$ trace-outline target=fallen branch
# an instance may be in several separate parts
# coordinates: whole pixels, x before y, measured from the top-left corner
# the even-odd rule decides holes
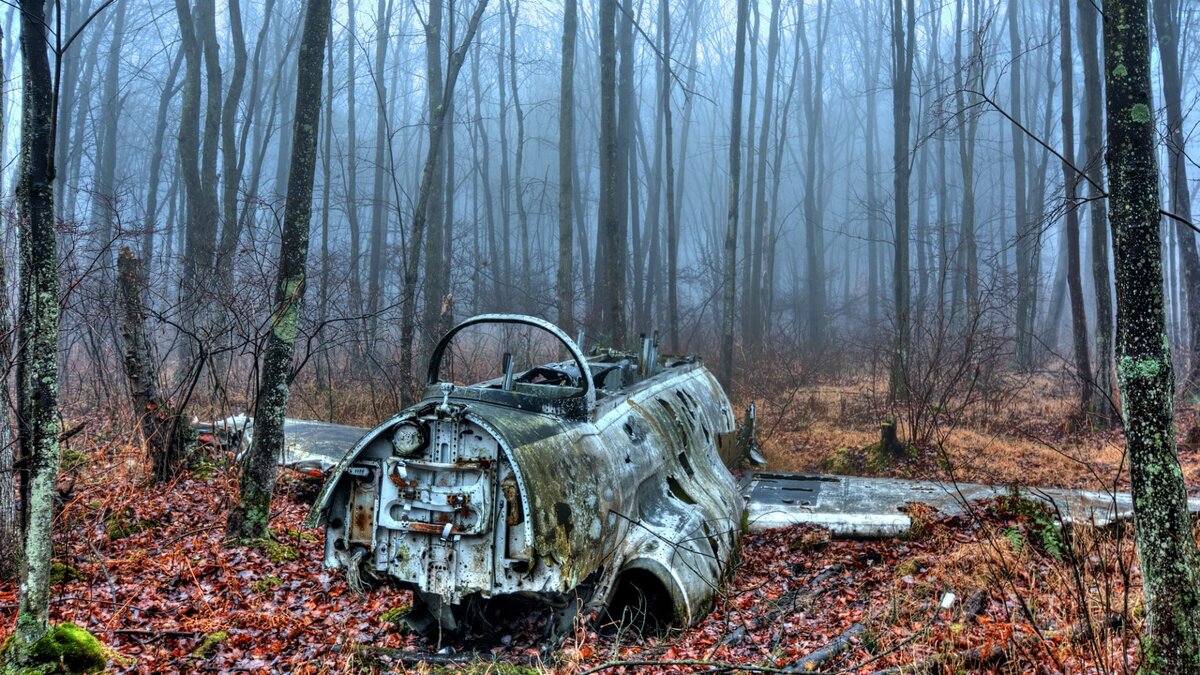
[[[844,632],[836,637],[823,647],[809,654],[786,668],[787,672],[813,672],[842,653],[849,647],[853,638],[866,631],[866,627],[859,623],[854,623]]]
[[[948,668],[967,668],[976,669],[997,666],[1007,661],[1014,647],[1022,650],[1037,639],[1031,635],[1010,643],[973,648],[953,654],[937,654],[917,663],[895,667],[873,673],[872,675],[910,675],[942,673]]]
[[[196,631],[168,630],[137,629],[105,629],[99,632],[124,635],[139,636],[164,637],[196,637],[204,634]]]
[[[434,666],[456,667],[474,663],[479,664],[504,664],[516,666],[531,666],[540,664],[541,660],[534,657],[515,657],[501,660],[488,653],[443,654],[420,652],[410,652],[397,649],[364,645],[360,648],[373,654],[386,656],[405,666],[415,666],[423,664]]]
[[[784,669],[743,664],[727,663],[696,659],[694,660],[638,660],[610,661],[585,671],[580,675],[591,675],[607,670],[624,667],[677,666],[703,666],[709,668],[708,673],[732,671],[759,673],[781,674],[792,672]]]

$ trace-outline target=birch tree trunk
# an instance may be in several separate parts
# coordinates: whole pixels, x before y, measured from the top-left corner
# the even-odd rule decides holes
[[[295,344],[306,285],[306,269],[323,79],[324,50],[330,21],[330,0],[307,0],[303,32],[298,59],[291,165],[289,169],[276,293],[256,404],[252,447],[242,461],[238,502],[230,512],[227,522],[227,536],[243,541],[269,538],[270,509],[277,473],[277,463],[284,450],[283,421],[286,414]]]
[[[1150,63],[1147,0],[1107,0],[1103,3],[1108,137],[1107,156],[1117,299],[1117,370],[1122,399],[1134,508],[1135,534],[1147,609],[1147,631],[1141,669],[1146,672],[1180,673],[1197,671],[1200,664],[1200,558],[1188,513],[1185,488],[1174,441],[1174,383],[1171,356],[1165,331],[1163,277],[1159,232],[1161,223]]]
[[[24,557],[18,593],[18,617],[10,648],[19,665],[30,646],[45,634],[50,624],[48,615],[52,548],[51,540],[56,479],[59,467],[58,370],[59,289],[53,191],[53,95],[43,0],[22,0],[20,4],[21,26],[21,52],[24,63],[21,150],[17,196],[18,221],[24,225],[20,235],[19,352],[17,356],[18,406],[20,437]]]

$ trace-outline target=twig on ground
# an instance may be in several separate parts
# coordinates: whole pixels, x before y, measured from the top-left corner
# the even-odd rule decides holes
[[[840,635],[834,638],[826,645],[788,666],[786,672],[813,672],[842,653],[848,648],[855,637],[866,631],[866,626],[856,622]]]

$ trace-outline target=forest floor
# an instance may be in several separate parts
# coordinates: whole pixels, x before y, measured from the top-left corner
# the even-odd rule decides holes
[[[949,517],[913,505],[914,530],[903,539],[833,540],[819,528],[799,527],[744,535],[740,561],[707,618],[691,628],[648,639],[584,624],[551,659],[540,655],[541,633],[533,618],[514,621],[490,633],[450,645],[457,654],[476,653],[468,672],[681,672],[772,671],[797,663],[858,624],[848,648],[821,666],[821,672],[952,672],[1135,672],[1143,614],[1140,581],[1129,527],[1064,527],[1044,508],[1015,496],[975,505],[968,515]],[[301,526],[319,483],[286,470],[281,477],[272,523],[274,539],[257,546],[228,546],[223,540],[224,516],[235,489],[229,456],[207,456],[168,487],[148,484],[142,452],[124,432],[94,422],[68,443],[59,490],[64,503],[56,518],[52,619],[81,624],[112,648],[112,669],[126,671],[439,672],[445,666],[413,665],[414,657],[435,647],[400,628],[398,617],[409,604],[408,593],[382,588],[356,595],[338,574],[321,569],[322,532]],[[1081,431],[1072,423],[1059,381],[1048,376],[1027,384],[997,407],[948,412],[931,441],[902,459],[882,463],[868,449],[878,439],[879,397],[863,382],[830,381],[763,392],[738,391],[735,400],[760,400],[759,428],[773,470],[836,472],[1096,489],[1123,483],[1121,434]],[[16,588],[0,582],[0,641],[14,625]],[[1189,487],[1200,485],[1200,459],[1193,447],[1180,446]],[[1181,410],[1181,428],[1189,430],[1196,413]],[[948,592],[958,598],[946,609],[938,609]]]

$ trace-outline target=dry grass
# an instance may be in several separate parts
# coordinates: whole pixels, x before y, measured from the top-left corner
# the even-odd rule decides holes
[[[1120,431],[1102,432],[1084,427],[1073,400],[1072,383],[1057,372],[1008,381],[1006,392],[993,398],[986,397],[939,424],[935,440],[915,449],[912,457],[888,463],[846,461],[847,454],[853,456],[879,441],[879,424],[886,419],[896,419],[901,440],[910,436],[903,413],[886,402],[886,381],[868,376],[848,377],[809,382],[796,373],[782,374],[734,392],[740,410],[752,400],[758,403],[760,440],[773,471],[848,473],[981,482],[1004,485],[1105,489],[1115,485],[1128,489],[1127,475],[1122,469],[1125,448]],[[1197,415],[1190,407],[1179,410],[1181,464],[1190,485],[1200,483],[1200,457],[1194,447],[1183,442]]]

